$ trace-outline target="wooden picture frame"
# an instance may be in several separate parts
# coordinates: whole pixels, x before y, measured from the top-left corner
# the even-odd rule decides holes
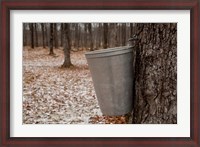
[[[41,1],[33,0],[26,1],[14,0],[5,0],[1,2],[1,52],[0,56],[1,62],[0,66],[1,88],[0,90],[1,98],[0,106],[1,116],[0,120],[1,136],[0,142],[1,146],[17,147],[18,146],[35,146],[39,147],[48,146],[112,146],[110,145],[117,146],[135,146],[139,147],[150,146],[171,146],[178,147],[176,146],[192,147],[196,147],[200,146],[200,136],[199,117],[200,113],[199,92],[198,93],[199,87],[199,39],[200,39],[199,28],[200,24],[199,23],[199,0],[154,0],[156,1],[150,0],[151,1],[145,0],[142,1],[138,0],[128,0],[124,1],[120,0],[98,1],[84,0],[86,1],[76,0],[62,0],[58,1],[54,0],[39,0]],[[135,138],[129,137],[123,138],[115,137],[109,138],[103,137],[99,138],[91,137],[87,138],[81,137],[70,137],[66,138],[44,137],[43,138],[37,137],[32,138],[28,137],[10,137],[10,26],[10,10],[190,10],[190,43],[191,41],[190,50],[191,54],[190,59],[190,92],[191,90],[190,100],[191,104],[190,105],[190,137],[174,137],[170,138],[166,137],[143,137]]]

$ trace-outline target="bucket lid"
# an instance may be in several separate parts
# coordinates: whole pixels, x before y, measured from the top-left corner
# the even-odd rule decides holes
[[[95,58],[102,57],[113,56],[127,53],[132,52],[133,52],[133,48],[130,46],[120,46],[122,47],[117,47],[113,48],[103,49],[92,51],[86,52],[85,54],[86,58]]]

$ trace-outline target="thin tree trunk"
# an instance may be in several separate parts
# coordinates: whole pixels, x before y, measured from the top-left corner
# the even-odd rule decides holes
[[[23,46],[26,46],[27,44],[27,34],[26,27],[26,23],[23,23]]]
[[[79,28],[79,24],[77,24],[79,23],[75,24],[75,49],[76,47],[78,51],[79,48],[80,37]]]
[[[60,33],[61,45],[59,46],[63,47],[63,29],[64,31],[63,27],[63,23],[61,23]]]
[[[90,51],[91,51],[95,50],[93,48],[93,37],[92,28],[92,24],[90,22],[88,25],[89,36],[90,38]]]
[[[58,43],[57,30],[57,23],[54,23],[54,43],[56,50],[58,47]]]
[[[72,66],[71,60],[70,57],[71,44],[70,35],[70,25],[67,23],[65,23],[64,26],[64,53],[65,57],[64,62],[62,66],[64,68],[70,68],[68,67]]]
[[[102,31],[103,33],[102,29],[102,25],[103,24],[99,23],[98,30],[98,35],[97,39],[98,37],[97,43],[98,41],[97,49],[101,48],[102,38]]]
[[[126,24],[124,22],[122,25],[122,45],[125,46],[126,44]]]
[[[54,55],[53,46],[53,41],[54,37],[53,39],[54,34],[53,29],[53,23],[50,23],[50,51],[49,55]]]
[[[45,48],[45,36],[44,27],[44,23],[41,23],[42,35],[42,40],[43,48]]]
[[[85,23],[84,26],[84,46],[87,50],[87,23]]]
[[[108,25],[109,24],[105,23],[103,25],[104,30],[103,28],[104,32],[104,38],[103,47],[105,50],[108,46]]]
[[[135,98],[133,119],[133,123],[152,124],[172,124],[177,123],[177,23],[155,24],[147,24],[136,24],[136,36],[138,36],[138,43],[136,53],[135,76]]]
[[[133,23],[130,23],[130,36],[128,37],[132,37],[134,33],[133,30]]]
[[[46,42],[45,41],[46,46],[50,47],[49,46],[49,40],[51,40],[47,37],[50,36],[48,34],[48,30],[47,23],[45,23],[44,26],[45,30],[45,34]]]
[[[31,48],[34,48],[34,28],[33,23],[28,24],[30,25],[31,37]]]
[[[34,28],[35,32],[35,46],[38,47],[39,46],[38,43],[38,36],[37,25],[38,24],[34,23],[34,26],[35,30]]]

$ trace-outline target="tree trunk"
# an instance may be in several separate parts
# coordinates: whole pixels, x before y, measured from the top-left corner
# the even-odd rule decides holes
[[[103,47],[105,50],[108,46],[108,24],[106,23],[104,23],[103,26],[104,34],[104,38]]]
[[[70,27],[68,23],[65,23],[64,26],[64,55],[65,57],[64,62],[62,66],[62,67],[66,68],[70,68],[68,67],[72,66],[71,60],[70,57],[71,44],[70,37]]]
[[[59,46],[63,47],[63,23],[61,23],[60,33],[61,45]]]
[[[58,47],[58,43],[57,30],[57,23],[54,23],[54,43],[56,50]]]
[[[165,24],[136,24],[136,34],[138,37],[138,46],[136,51],[135,78],[135,98],[133,119],[133,123],[152,124],[172,124],[177,123],[177,23],[167,23]]]
[[[27,34],[26,25],[27,27],[26,23],[23,23],[23,46],[26,46],[27,44]]]
[[[101,48],[102,38],[102,25],[103,24],[99,23],[98,28],[98,34],[97,39],[98,37],[97,42],[98,42],[97,45],[97,49]]]
[[[45,48],[45,34],[44,27],[44,23],[41,23],[42,35],[42,40],[43,48]]]
[[[80,31],[79,33],[80,30],[78,22],[76,25],[75,23],[75,47],[78,51],[79,50],[80,38]]]
[[[45,34],[46,42],[45,41],[46,46],[49,46],[49,40],[48,35],[49,37],[48,33],[48,29],[47,24],[46,22],[44,25],[45,30]]]
[[[93,37],[92,28],[92,24],[90,22],[88,25],[89,36],[90,38],[90,51],[93,51]]]
[[[34,26],[35,30],[34,28],[35,34],[35,46],[38,47],[39,46],[38,43],[38,36],[37,25],[38,24],[34,23]]]
[[[34,48],[34,28],[33,23],[28,24],[30,25],[31,37],[31,48]]]
[[[85,23],[84,26],[84,45],[87,50],[87,23]]]
[[[53,41],[54,37],[53,39],[54,34],[53,29],[53,23],[50,23],[50,51],[49,55],[54,55],[53,46]]]
[[[134,32],[133,31],[133,23],[130,23],[130,36],[128,37],[132,37]]]
[[[126,24],[124,22],[122,25],[122,45],[125,46],[126,44]]]

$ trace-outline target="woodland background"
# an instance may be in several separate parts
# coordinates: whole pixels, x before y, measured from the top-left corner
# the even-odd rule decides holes
[[[177,23],[84,23],[24,23],[23,26],[23,113],[23,123],[27,124],[46,123],[88,124],[89,123],[97,124],[134,123],[148,123],[152,124],[169,123],[177,123],[177,32]],[[112,116],[103,116],[100,110],[94,90],[92,80],[84,54],[87,50],[88,51],[128,45],[128,40],[134,36],[138,37],[135,43],[134,55],[135,59],[133,65],[135,70],[134,89],[134,105],[133,112],[127,115],[114,117]]]

